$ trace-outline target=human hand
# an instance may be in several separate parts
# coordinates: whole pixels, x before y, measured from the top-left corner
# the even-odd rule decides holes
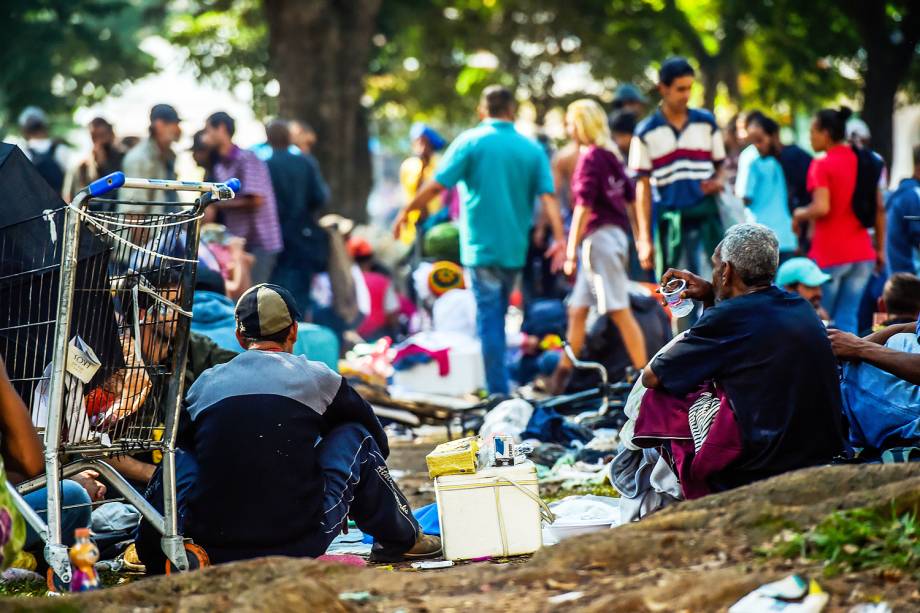
[[[806,210],[803,206],[794,210],[793,212],[792,229],[794,234],[798,235],[803,227],[807,222]]]
[[[534,228],[533,237],[533,242],[536,248],[543,248],[546,243],[547,227],[543,224],[539,224]]]
[[[704,279],[688,271],[684,270],[669,269],[663,275],[661,281],[662,288],[675,279],[686,281],[686,287],[681,294],[681,298],[696,300],[702,302],[706,305],[714,304],[715,300],[714,290],[712,284]]]
[[[643,270],[652,270],[654,267],[654,248],[651,241],[647,239],[636,239],[636,245],[637,253],[640,264]]]
[[[570,278],[575,276],[577,271],[577,260],[574,258],[567,258],[563,266],[563,271],[566,276]]]
[[[852,334],[836,329],[829,329],[828,334],[833,352],[836,357],[842,360],[853,361],[857,361],[861,358],[862,352],[868,342]]]
[[[563,269],[566,259],[566,243],[563,239],[562,241],[556,241],[545,251],[544,255],[546,258],[551,260],[551,271],[555,273]]]
[[[397,215],[393,225],[393,235],[394,239],[399,239],[405,225],[407,221],[407,208],[402,208]]]
[[[69,478],[80,484],[87,492],[91,500],[95,502],[103,500],[107,490],[106,486],[97,480],[100,475],[96,470],[86,470]]]
[[[878,273],[884,272],[887,268],[887,257],[885,252],[882,248],[882,250],[877,250],[875,271]]]
[[[701,191],[706,195],[711,195],[716,194],[721,192],[723,188],[723,184],[721,180],[714,178],[710,179],[700,181]]]

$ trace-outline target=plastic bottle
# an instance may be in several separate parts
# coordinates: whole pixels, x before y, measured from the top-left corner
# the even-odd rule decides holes
[[[71,547],[69,555],[72,567],[71,592],[80,592],[94,590],[99,588],[99,579],[95,569],[95,564],[99,559],[99,551],[96,545],[90,539],[90,530],[86,528],[80,528],[75,531],[75,544]]]

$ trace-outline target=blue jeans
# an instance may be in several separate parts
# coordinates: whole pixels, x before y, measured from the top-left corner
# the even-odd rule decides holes
[[[495,267],[471,267],[472,288],[477,308],[477,331],[480,339],[484,363],[487,386],[489,394],[509,394],[509,389],[506,356],[507,346],[505,332],[505,317],[509,303],[509,298],[517,277],[519,270],[515,269]]]
[[[864,261],[825,268],[824,272],[832,277],[823,287],[823,298],[822,303],[837,328],[846,332],[858,334],[858,312],[861,299],[874,269],[874,261]]]
[[[274,555],[313,557],[322,555],[340,531],[347,517],[351,517],[360,529],[383,545],[408,551],[415,543],[419,529],[408,502],[389,474],[385,461],[374,439],[362,425],[348,423],[336,427],[325,436],[317,447],[317,469],[322,472],[325,482],[322,509],[314,530],[283,545],[256,549],[235,547],[218,543],[201,543],[214,563]],[[179,451],[176,458],[177,503],[179,530],[183,531],[189,497],[196,484],[198,473],[197,462],[192,454]],[[139,557],[150,572],[161,572],[165,565],[165,556],[161,553],[159,533],[146,522],[141,522],[135,541]],[[162,477],[158,468],[144,497],[162,513]],[[240,484],[240,487],[253,487],[252,496],[258,496],[258,484]],[[194,539],[194,534],[183,535]]]
[[[63,480],[62,485],[61,507],[65,507],[62,512],[62,542],[67,545],[73,545],[75,529],[90,527],[92,513],[91,500],[85,488],[75,481],[69,480]],[[24,501],[41,516],[46,520],[47,500],[47,488],[42,488],[23,496]],[[31,550],[41,545],[41,538],[27,522],[24,549]]]

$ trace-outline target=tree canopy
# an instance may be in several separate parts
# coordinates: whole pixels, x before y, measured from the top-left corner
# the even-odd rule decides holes
[[[97,101],[112,93],[117,93],[121,85],[154,69],[153,59],[138,48],[141,38],[158,31],[147,24],[156,23],[162,18],[163,10],[157,3],[141,0],[11,0],[4,3],[4,19],[0,20],[0,66],[0,125],[9,126],[15,121],[15,115],[28,105],[39,105],[53,115],[63,116],[69,114],[76,106]]]
[[[653,97],[657,64],[672,53],[686,55],[700,68],[699,104],[731,109],[756,107],[771,110],[783,121],[843,98],[856,99],[877,138],[875,144],[887,158],[891,148],[891,117],[897,93],[920,95],[920,62],[916,61],[920,29],[920,5],[914,1],[798,0],[582,0],[576,4],[560,0],[355,0],[345,4],[331,0],[174,0],[166,4],[149,0],[13,0],[0,29],[6,43],[0,51],[0,119],[8,119],[28,104],[38,104],[57,114],[116,92],[121,84],[153,69],[152,60],[137,47],[143,36],[158,33],[186,52],[187,61],[200,76],[228,86],[250,83],[257,115],[294,114],[319,124],[344,122],[320,136],[321,147],[341,148],[325,161],[344,165],[367,130],[368,116],[384,138],[388,129],[402,137],[409,122],[423,118],[447,127],[468,125],[481,87],[494,82],[513,86],[519,98],[528,102],[540,122],[546,112],[587,94],[607,102],[618,83],[633,82]],[[343,177],[345,188],[357,180]]]

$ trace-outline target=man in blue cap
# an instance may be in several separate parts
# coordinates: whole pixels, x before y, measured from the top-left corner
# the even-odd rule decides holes
[[[814,261],[805,257],[796,257],[788,260],[781,265],[777,272],[775,284],[785,290],[799,295],[814,306],[816,312],[824,322],[830,318],[822,306],[822,285],[830,280],[831,276],[822,271]]]
[[[260,284],[245,292],[236,306],[237,338],[245,351],[228,362],[205,371],[190,388],[186,400],[190,426],[179,436],[183,453],[177,457],[177,472],[183,475],[176,487],[183,533],[205,548],[212,561],[222,562],[274,555],[309,558],[322,555],[350,516],[362,531],[375,537],[371,560],[393,561],[434,557],[442,551],[439,538],[423,534],[405,498],[389,474],[385,461],[389,451],[387,437],[370,406],[340,376],[325,365],[291,353],[297,339],[299,315],[294,297],[280,285]]]

